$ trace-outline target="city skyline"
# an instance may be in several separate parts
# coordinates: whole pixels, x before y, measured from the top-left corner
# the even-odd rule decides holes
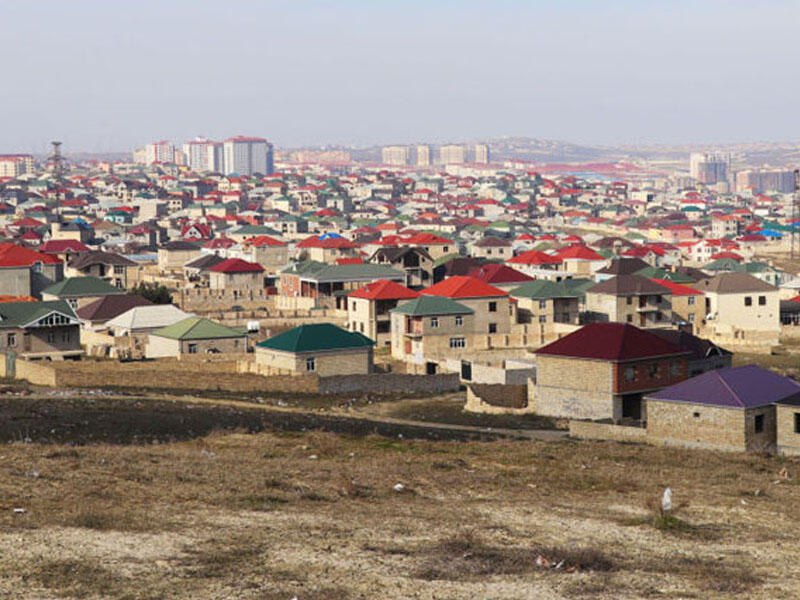
[[[17,55],[5,73],[16,85],[6,91],[2,151],[45,152],[50,139],[60,139],[79,152],[119,152],[162,138],[181,140],[202,134],[214,139],[241,132],[260,132],[278,147],[432,143],[516,135],[603,145],[626,143],[717,143],[799,139],[800,129],[794,124],[792,100],[800,85],[791,75],[791,28],[800,16],[800,6],[778,0],[754,6],[741,2],[616,3],[613,7],[596,2],[497,2],[490,13],[478,2],[377,6],[353,0],[338,3],[238,2],[141,2],[134,8],[83,0],[64,5],[51,5],[45,13],[29,3],[11,2],[0,30]]]

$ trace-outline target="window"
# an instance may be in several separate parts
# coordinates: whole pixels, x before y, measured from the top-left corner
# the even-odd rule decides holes
[[[657,363],[653,363],[653,364],[648,365],[648,376],[652,379],[658,378],[660,373],[660,369],[658,364]]]
[[[766,304],[766,296],[759,296],[758,299],[758,305],[761,306],[765,306]]]
[[[694,412],[693,415],[694,418],[698,418],[700,417],[700,413],[698,412]]]
[[[465,338],[461,337],[455,338],[450,338],[449,343],[450,348],[466,348],[466,343]]]
[[[50,331],[47,334],[47,339],[48,343],[54,343],[55,339],[55,335],[54,332]]]
[[[455,326],[459,326],[459,327],[463,325],[463,317],[462,315],[459,315],[455,316]]]
[[[351,311],[355,311],[357,305],[355,301],[352,301],[351,304]]]
[[[36,261],[32,266],[32,271],[36,273],[42,273],[43,268],[43,264],[44,263]]]
[[[540,300],[539,303],[539,308],[542,309],[546,309],[547,305],[547,301],[545,300]]]
[[[626,320],[628,323],[632,323],[633,321],[633,315],[630,315],[630,314],[626,316]]]
[[[744,298],[744,305],[750,307],[748,306],[752,306],[752,297],[748,296]]]
[[[626,296],[626,304],[628,305],[632,305],[633,301],[633,297],[632,296],[628,296],[627,298]]]
[[[497,302],[496,302],[493,301],[488,303],[488,311],[491,312],[497,312]]]
[[[430,322],[430,326],[433,328],[438,328],[439,326],[439,318],[437,317],[431,317]]]
[[[800,433],[800,413],[794,413],[794,432],[796,433]]]
[[[694,323],[695,321],[695,315],[694,313],[690,313],[688,316],[688,320],[690,323]]]
[[[315,357],[310,357],[306,359],[306,371],[309,372],[315,372],[316,370],[316,362]]]
[[[487,255],[491,255],[492,253],[492,249],[487,249]]]
[[[624,378],[626,382],[631,382],[635,380],[636,378],[636,368],[634,367],[626,367],[624,373]]]
[[[677,362],[673,362],[670,366],[670,373],[672,377],[676,377],[680,375],[681,369],[681,365]]]
[[[760,414],[755,416],[754,423],[755,433],[759,433],[763,432],[764,428],[764,414]]]
[[[67,330],[63,331],[61,336],[62,342],[66,343],[70,341],[70,332]]]
[[[539,323],[546,323],[547,321],[547,316],[545,315],[540,315],[539,318]]]
[[[192,343],[188,344],[188,353],[191,354],[197,354],[198,352],[198,347],[196,343]]]
[[[449,247],[447,246],[443,246],[443,251],[444,253],[448,253],[449,249]]]
[[[119,275],[121,275],[125,273],[125,266],[123,265],[114,265],[114,274]]]
[[[687,299],[687,303],[690,307],[691,306],[695,305],[696,299],[696,297],[694,296],[689,296]]]
[[[9,333],[7,337],[7,346],[10,347],[15,347],[17,343],[16,338],[16,333]]]
[[[655,300],[657,304],[659,304],[663,302],[663,298],[662,295],[656,295]]]
[[[495,323],[489,323],[488,326],[488,331],[491,335],[492,334],[497,332],[497,324]]]

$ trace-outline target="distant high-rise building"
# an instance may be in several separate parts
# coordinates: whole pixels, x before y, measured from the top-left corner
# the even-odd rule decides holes
[[[398,166],[404,166],[408,164],[409,160],[409,148],[406,146],[388,146],[382,148],[382,163],[387,165]]]
[[[727,181],[728,177],[728,169],[730,162],[730,156],[717,153],[692,153],[690,156],[690,176],[698,182],[706,184],[714,184]]]
[[[416,148],[416,166],[423,167],[427,167],[431,165],[431,150],[430,146],[426,145],[418,145]]]
[[[488,144],[476,144],[474,147],[475,159],[474,163],[484,164],[488,164],[490,161],[490,152]]]
[[[223,147],[222,143],[210,140],[206,138],[198,137],[183,144],[183,151],[186,156],[187,164],[192,171],[201,172],[218,172],[222,171],[223,165]]]
[[[449,145],[444,145],[440,147],[440,157],[439,162],[444,165],[457,164],[462,164],[466,162],[466,151],[464,146],[460,145],[451,144]]]
[[[146,164],[163,163],[175,163],[175,148],[173,144],[166,140],[161,140],[147,145],[145,148],[145,158]]]
[[[32,155],[26,154],[8,154],[4,155],[0,155],[0,177],[17,177],[28,173],[32,173],[34,169],[34,160]]]
[[[794,172],[790,170],[768,169],[764,170],[757,169],[753,170],[748,170],[737,172],[735,179],[735,187],[737,192],[751,191],[756,194],[765,192],[792,193],[795,189],[795,176]]]
[[[224,169],[225,174],[253,175],[254,173],[269,174],[274,173],[273,146],[266,139],[257,137],[236,136],[223,141]]]

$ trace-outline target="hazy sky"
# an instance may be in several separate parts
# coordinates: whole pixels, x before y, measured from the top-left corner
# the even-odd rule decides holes
[[[270,137],[279,147],[326,143],[373,143],[464,140],[503,135],[523,135],[588,143],[795,140],[800,138],[798,57],[799,1],[643,0],[485,0],[342,0],[335,2],[296,0],[68,0],[4,0],[0,30],[5,55],[0,116],[0,152],[45,150],[50,139],[63,139],[66,152],[127,150],[158,138],[181,140],[200,134],[218,138],[241,133]]]

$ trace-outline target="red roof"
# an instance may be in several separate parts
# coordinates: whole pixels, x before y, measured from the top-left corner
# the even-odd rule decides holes
[[[493,263],[474,268],[466,275],[491,284],[500,284],[532,281],[535,279],[529,276],[503,264]]]
[[[335,262],[337,265],[358,264],[363,264],[364,260],[360,257],[342,257],[336,259]]]
[[[80,241],[72,239],[59,239],[57,240],[50,240],[44,243],[39,249],[42,252],[51,254],[55,254],[67,252],[86,252],[90,250],[90,248]]]
[[[396,282],[388,280],[377,280],[362,287],[348,295],[352,298],[360,298],[372,300],[389,300],[412,299],[417,298],[420,294]]]
[[[673,296],[681,296],[702,295],[703,293],[689,286],[674,282],[669,280],[653,278],[652,281],[664,287],[668,288]]]
[[[468,276],[452,276],[426,289],[422,290],[422,294],[454,298],[470,298],[491,297],[508,296],[507,292],[504,291],[476,278]]]
[[[506,261],[511,264],[539,265],[554,264],[561,264],[561,259],[555,256],[550,255],[544,252],[534,250],[530,250],[508,260]]]
[[[592,323],[558,340],[539,349],[535,353],[540,355],[563,356],[584,359],[612,361],[626,361],[681,354],[685,352],[679,347],[648,331],[640,329],[628,323]]]
[[[726,258],[736,260],[738,263],[744,260],[742,256],[734,252],[730,251],[722,251],[724,252],[719,252],[712,255],[711,259],[715,260],[720,259],[724,259]]]
[[[569,259],[575,259],[595,261],[600,261],[605,260],[603,257],[593,250],[583,245],[571,245],[557,251],[556,256],[562,260]]]
[[[227,249],[236,244],[236,242],[226,237],[218,237],[220,238],[215,238],[203,244],[203,247],[207,249]]]
[[[264,270],[260,264],[248,262],[238,258],[228,258],[210,268],[209,271],[213,272],[228,273],[238,273],[259,272],[263,272]]]
[[[0,243],[0,267],[7,267],[30,266],[37,262],[45,264],[57,264],[62,263],[57,257],[10,243]]]
[[[343,237],[328,237],[324,239],[320,239],[320,236],[313,235],[297,244],[297,248],[302,248],[351,249],[356,248],[358,245]]]
[[[11,224],[12,227],[21,228],[35,228],[42,227],[47,224],[31,217],[25,217],[16,221]]]
[[[442,237],[429,233],[417,233],[403,241],[408,244],[414,245],[437,244],[452,244],[452,241]]]
[[[245,240],[245,243],[255,247],[272,246],[286,246],[286,242],[277,239],[270,236],[264,235],[260,235]]]

